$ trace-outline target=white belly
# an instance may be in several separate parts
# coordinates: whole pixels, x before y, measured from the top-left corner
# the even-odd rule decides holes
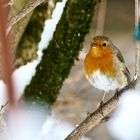
[[[107,76],[103,74],[99,71],[95,72],[90,78],[88,77],[89,82],[94,86],[94,87],[107,92],[111,90],[115,90],[122,87],[123,86],[125,85],[120,85],[119,81],[117,81],[117,79],[108,78]]]

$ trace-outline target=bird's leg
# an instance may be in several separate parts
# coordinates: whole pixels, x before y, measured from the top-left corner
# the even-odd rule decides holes
[[[102,108],[103,106],[106,93],[107,92],[104,92],[101,100],[99,106],[99,110],[103,116]]]
[[[117,89],[115,93],[115,98],[118,99],[119,97],[119,90]]]

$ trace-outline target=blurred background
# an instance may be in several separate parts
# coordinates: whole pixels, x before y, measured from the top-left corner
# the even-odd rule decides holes
[[[95,36],[96,29],[97,15],[98,10],[96,10],[96,12],[92,22],[91,27],[89,34],[87,34],[85,40],[83,44],[84,48],[80,53],[79,57],[79,61],[75,61],[75,64],[71,70],[71,72],[69,76],[66,81],[65,81],[61,90],[61,93],[57,100],[52,109],[54,117],[61,121],[70,123],[74,125],[79,124],[82,120],[86,118],[87,114],[87,112],[92,112],[97,109],[97,108],[102,97],[102,92],[98,90],[91,86],[85,77],[83,73],[83,60],[89,48],[91,39]],[[104,35],[109,37],[112,41],[121,51],[125,59],[127,66],[133,78],[134,72],[134,68],[135,62],[134,64],[135,55],[134,57],[135,44],[134,37],[133,39],[134,33],[134,1],[130,0],[116,0],[118,1],[111,0],[107,0],[106,15],[105,20]],[[107,128],[107,123],[104,123],[96,127],[87,134],[88,137],[95,140],[112,140]],[[106,96],[106,100],[111,97],[114,93],[108,93]]]

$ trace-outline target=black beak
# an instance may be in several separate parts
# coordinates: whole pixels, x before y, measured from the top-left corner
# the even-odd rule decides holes
[[[93,43],[91,43],[90,46],[93,47],[96,45]]]

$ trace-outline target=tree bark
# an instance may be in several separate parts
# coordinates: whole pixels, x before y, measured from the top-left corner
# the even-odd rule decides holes
[[[82,43],[86,34],[89,30],[90,25],[96,5],[97,1],[95,0],[68,0],[64,9],[64,11],[60,20],[58,24],[52,40],[50,42],[48,48],[44,50],[43,55],[43,57],[40,63],[37,67],[35,76],[32,78],[31,82],[26,88],[24,93],[24,97],[25,101],[30,101],[34,104],[39,103],[43,106],[51,106],[56,100],[59,93],[60,88],[61,88],[64,81],[68,76],[70,70],[74,63],[74,60],[78,59],[78,57],[79,51],[83,48]]]

